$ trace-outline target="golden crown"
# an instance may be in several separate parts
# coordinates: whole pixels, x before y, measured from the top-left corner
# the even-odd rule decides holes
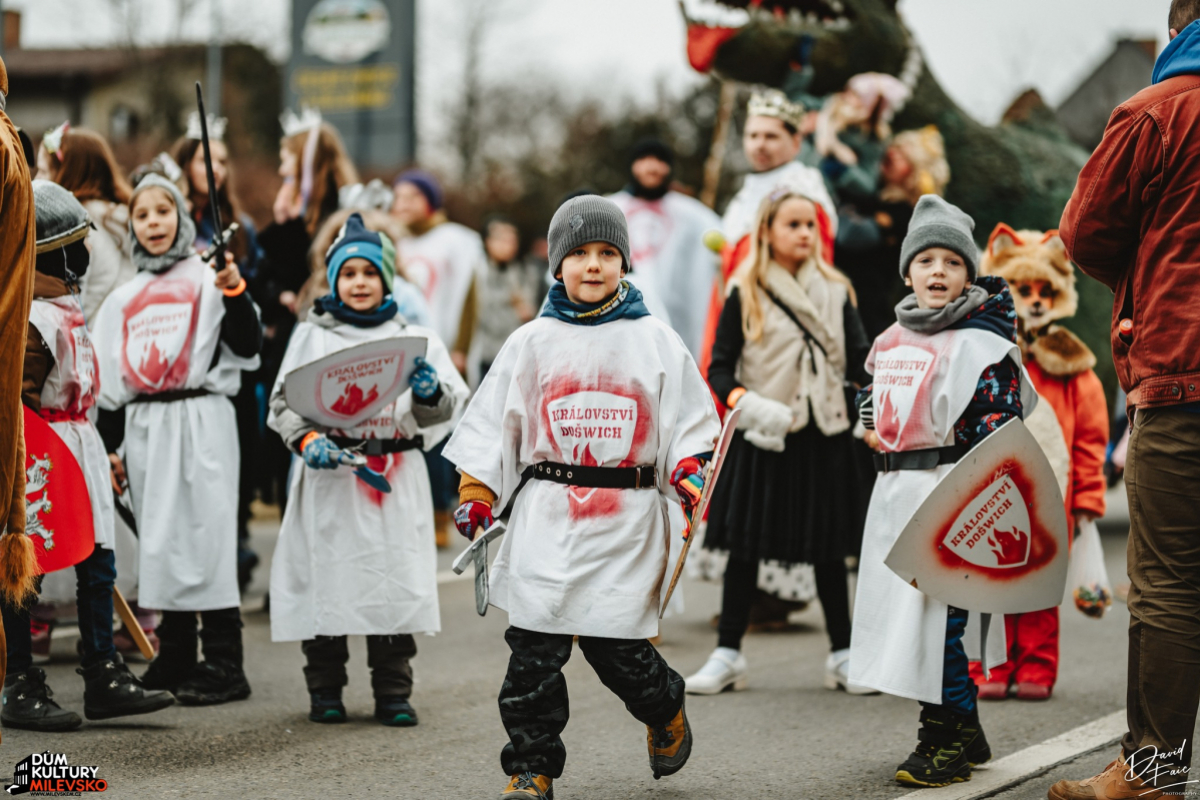
[[[755,91],[752,95],[748,104],[747,113],[749,117],[758,116],[774,117],[799,129],[805,112],[802,107],[790,101],[782,91],[775,89],[767,89],[760,91]]]

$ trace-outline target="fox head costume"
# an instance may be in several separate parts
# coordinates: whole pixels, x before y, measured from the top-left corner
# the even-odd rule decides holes
[[[1023,349],[1034,356],[1048,373],[1059,375],[1070,375],[1090,369],[1096,364],[1095,356],[1078,337],[1055,323],[1075,315],[1078,305],[1075,273],[1058,231],[1015,230],[1005,223],[999,223],[990,235],[988,245],[980,264],[980,274],[1001,276],[1009,285],[1015,300]]]

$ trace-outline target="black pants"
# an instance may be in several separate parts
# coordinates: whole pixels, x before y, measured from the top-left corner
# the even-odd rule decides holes
[[[748,624],[757,585],[758,563],[731,559],[726,566],[721,614],[718,626],[718,646],[739,649]],[[816,587],[822,606],[832,651],[842,650],[850,647],[851,631],[847,574],[844,560],[840,560],[814,565]]]
[[[242,624],[239,607],[198,612],[178,611],[163,611],[161,621],[156,631],[160,641],[160,659],[175,669],[185,671],[196,662],[197,641],[201,642],[204,659],[216,663],[221,662],[235,666],[240,669],[243,665]]]
[[[410,660],[417,652],[414,637],[409,634],[393,635],[367,635],[368,665],[371,671],[372,687],[375,697],[411,696],[413,676]],[[304,671],[307,686],[310,693],[323,690],[340,689],[348,684],[346,668],[349,656],[346,636],[321,636],[302,642],[302,650],[307,660]]]
[[[103,661],[116,659],[116,650],[113,641],[113,588],[116,576],[114,550],[96,547],[89,557],[75,566],[78,621],[82,645],[81,666],[88,667]],[[32,647],[30,621],[32,601],[18,608],[3,604],[3,622],[7,645],[7,674],[19,674],[32,667]],[[39,592],[41,577],[38,581]]]
[[[561,777],[567,752],[560,736],[569,718],[568,692],[562,669],[572,653],[572,635],[540,633],[512,627],[504,634],[512,652],[506,677],[499,696],[501,718],[510,739],[501,752],[501,765],[508,775],[528,771],[556,778]],[[657,727],[668,724],[683,706],[684,682],[680,675],[670,668],[655,648],[645,639],[614,639],[580,636],[579,644],[584,656],[604,685],[622,700],[633,717],[644,724]]]

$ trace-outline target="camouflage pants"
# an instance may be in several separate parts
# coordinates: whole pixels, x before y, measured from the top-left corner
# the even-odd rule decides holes
[[[510,739],[501,752],[501,762],[506,775],[529,771],[557,778],[561,776],[567,752],[560,736],[566,725],[569,715],[567,686],[562,671],[572,652],[572,635],[538,633],[511,626],[504,634],[512,652],[506,677],[499,696],[501,718]],[[661,726],[673,719],[683,705],[684,683],[680,675],[670,668],[655,648],[646,640],[612,639],[580,636],[579,643],[581,651],[604,685],[620,698],[634,718],[647,725]]]

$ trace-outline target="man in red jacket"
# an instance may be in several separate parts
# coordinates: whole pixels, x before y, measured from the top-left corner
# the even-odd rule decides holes
[[[1132,427],[1125,478],[1130,506],[1129,591],[1128,726],[1120,757],[1103,773],[1083,782],[1060,781],[1049,790],[1051,800],[1141,797],[1152,800],[1165,792],[1185,793],[1188,766],[1200,695],[1200,516],[1196,512],[1200,468],[1200,196],[1200,0],[1172,0],[1169,21],[1171,42],[1157,60],[1151,85],[1114,111],[1101,143],[1082,172],[1059,227],[1070,257],[1085,272],[1114,290],[1112,346],[1118,374],[1131,408]]]

